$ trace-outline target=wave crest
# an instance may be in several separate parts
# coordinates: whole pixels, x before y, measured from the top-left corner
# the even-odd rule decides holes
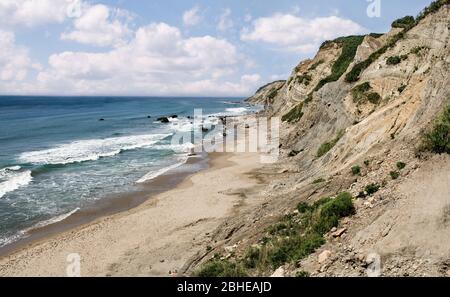
[[[114,156],[124,151],[147,147],[155,144],[159,141],[172,134],[152,134],[150,135],[142,135],[117,137],[102,139],[80,140],[65,144],[49,149],[22,153],[18,159],[22,162],[40,165],[55,164],[68,164],[89,161],[94,161],[101,158]]]

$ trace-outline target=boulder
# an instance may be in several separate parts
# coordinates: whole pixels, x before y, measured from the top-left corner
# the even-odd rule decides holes
[[[318,257],[318,262],[321,264],[328,260],[332,253],[330,252],[332,251],[326,250],[322,252]]]
[[[210,130],[208,128],[202,127],[202,132],[207,132]]]
[[[347,230],[347,228],[343,228],[339,229],[332,233],[332,236],[335,237],[341,237]]]
[[[170,122],[168,118],[166,117],[159,117],[161,118],[156,119],[162,123],[169,123]]]
[[[177,116],[179,115],[171,115],[170,118],[174,118],[174,119],[179,117]]]

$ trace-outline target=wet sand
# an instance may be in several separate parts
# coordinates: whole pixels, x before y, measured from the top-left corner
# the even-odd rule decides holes
[[[227,195],[227,191],[234,189],[251,188],[257,184],[257,180],[250,177],[247,173],[261,166],[258,153],[223,153],[225,154],[209,154],[209,168],[182,179],[173,189],[156,194],[136,207],[127,206],[128,210],[98,218],[74,229],[56,232],[48,232],[36,241],[23,245],[0,259],[0,276],[66,276],[66,270],[69,264],[67,257],[71,254],[79,254],[81,261],[81,276],[167,276],[170,271],[179,271],[188,259],[211,243],[208,235],[228,217],[233,215],[233,210],[241,198],[237,195]]]

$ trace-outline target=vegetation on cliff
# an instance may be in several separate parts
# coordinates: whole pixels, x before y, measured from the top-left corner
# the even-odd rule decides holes
[[[438,118],[429,132],[425,134],[424,144],[426,149],[439,154],[445,153],[450,154],[450,103],[444,109],[442,113]]]
[[[373,53],[365,60],[355,65],[350,72],[346,75],[345,80],[350,83],[358,81],[362,72],[366,69],[375,61],[379,58],[390,49],[396,45],[399,40],[403,39],[407,32],[417,25],[420,21],[430,14],[438,11],[441,7],[445,5],[450,4],[450,0],[438,0],[433,2],[419,14],[419,15],[413,22],[410,17],[406,17],[398,20],[394,22],[395,26],[405,29],[393,36],[387,44],[378,50]]]
[[[326,197],[319,200],[311,205],[304,202],[299,204],[297,208],[297,213],[287,215],[278,223],[269,227],[266,231],[266,236],[262,239],[260,244],[248,248],[246,252],[242,258],[232,260],[221,258],[218,254],[211,260],[203,265],[197,273],[198,276],[209,277],[229,277],[250,275],[262,275],[287,263],[292,263],[302,259],[312,253],[325,243],[324,235],[334,227],[338,227],[339,219],[355,214],[355,208],[352,201],[352,196],[348,193],[344,192],[339,194],[336,198]]]
[[[303,110],[302,112],[303,107],[303,103],[300,103],[289,112],[282,117],[282,121],[288,122],[291,123],[299,121],[303,115]]]

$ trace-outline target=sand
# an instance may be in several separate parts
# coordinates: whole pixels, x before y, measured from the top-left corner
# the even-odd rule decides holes
[[[248,173],[261,166],[258,153],[224,153],[210,155],[210,168],[188,177],[173,189],[150,198],[140,206],[124,212],[101,218],[72,230],[51,236],[22,248],[0,259],[0,276],[67,276],[66,271],[74,259],[68,255],[75,254],[80,255],[80,276],[168,276],[170,271],[179,271],[186,262],[197,253],[205,250],[208,245],[213,244],[209,235],[223,222],[231,216],[236,215],[236,210],[239,206],[240,195],[230,195],[230,190],[254,187],[258,183]]]

